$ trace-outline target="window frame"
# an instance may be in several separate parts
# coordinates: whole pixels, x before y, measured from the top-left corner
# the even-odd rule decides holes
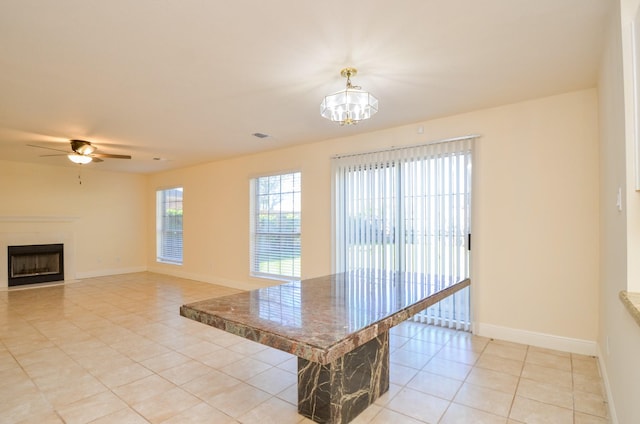
[[[302,250],[301,246],[302,234],[301,222],[302,208],[302,172],[298,170],[259,175],[250,179],[250,220],[249,273],[252,277],[283,281],[297,281],[301,279],[301,272]],[[275,196],[279,198],[281,205],[283,194],[289,194],[293,196],[293,210],[289,212],[295,216],[292,226],[298,231],[264,231],[265,228],[260,226],[260,196]],[[265,255],[274,254],[259,245],[262,236],[273,237],[284,242],[279,244],[286,247],[279,253],[285,255],[297,252],[298,256],[291,257],[291,273],[282,273],[284,266],[280,264],[280,273],[264,271],[259,270],[259,251],[269,252]],[[293,189],[289,191],[283,191],[282,186],[276,191],[262,192],[259,186],[261,180],[279,178],[282,182],[282,177],[293,176]],[[269,210],[269,215],[278,215],[280,223],[283,211],[279,214]],[[285,225],[285,229],[290,228]],[[277,250],[274,256],[278,254]]]
[[[160,188],[156,189],[156,262],[159,263],[175,265],[183,265],[184,259],[184,224],[183,220],[184,212],[184,186],[173,186],[166,188]],[[166,215],[167,205],[170,202],[166,200],[167,193],[174,190],[178,190],[182,192],[180,200],[180,218],[179,223],[180,228],[167,229],[167,221],[168,215]],[[173,257],[163,254],[167,252],[164,243],[167,239],[166,235],[168,232],[179,233],[179,246],[180,256]],[[179,221],[175,220],[174,224]]]

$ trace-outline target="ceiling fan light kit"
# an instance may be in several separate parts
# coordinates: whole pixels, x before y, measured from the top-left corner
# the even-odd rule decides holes
[[[86,164],[92,161],[94,159],[89,156],[88,156],[81,154],[76,153],[72,153],[67,155],[68,159],[72,162],[73,162],[77,164]]]
[[[338,122],[341,125],[348,125],[357,124],[359,121],[371,118],[374,114],[378,112],[378,99],[374,96],[360,87],[352,85],[350,78],[357,74],[357,69],[352,67],[348,67],[341,70],[341,76],[347,78],[346,87],[345,89],[324,97],[320,108],[321,112],[321,116],[334,122]]]

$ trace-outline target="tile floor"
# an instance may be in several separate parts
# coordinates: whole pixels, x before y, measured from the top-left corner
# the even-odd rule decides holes
[[[138,273],[90,279],[67,285],[0,292],[0,423],[278,423],[311,423],[296,412],[296,357],[178,316],[178,308],[183,303],[234,293],[234,289],[149,273]],[[607,423],[607,406],[595,358],[493,340],[407,321],[391,330],[391,389],[352,422],[358,423],[513,423]]]

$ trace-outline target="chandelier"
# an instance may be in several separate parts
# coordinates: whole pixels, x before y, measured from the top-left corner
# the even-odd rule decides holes
[[[341,125],[347,125],[356,124],[362,120],[368,119],[378,111],[378,99],[368,92],[362,90],[360,86],[356,86],[352,85],[350,78],[358,73],[356,68],[349,67],[341,70],[341,76],[347,78],[346,88],[333,94],[325,96],[321,104],[321,115],[326,118]]]

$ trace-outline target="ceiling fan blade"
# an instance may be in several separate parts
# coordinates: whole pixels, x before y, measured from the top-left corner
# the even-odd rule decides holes
[[[109,154],[99,153],[95,153],[90,155],[91,157],[96,158],[105,158],[124,159],[131,159],[131,156],[129,155]]]
[[[94,156],[95,155],[91,155],[92,159],[92,162],[99,163],[99,162],[103,162],[103,160],[99,158]]]
[[[65,153],[69,153],[65,150],[64,150],[53,148],[42,146],[37,145],[27,144],[27,146],[32,147],[44,149],[52,150]]]

